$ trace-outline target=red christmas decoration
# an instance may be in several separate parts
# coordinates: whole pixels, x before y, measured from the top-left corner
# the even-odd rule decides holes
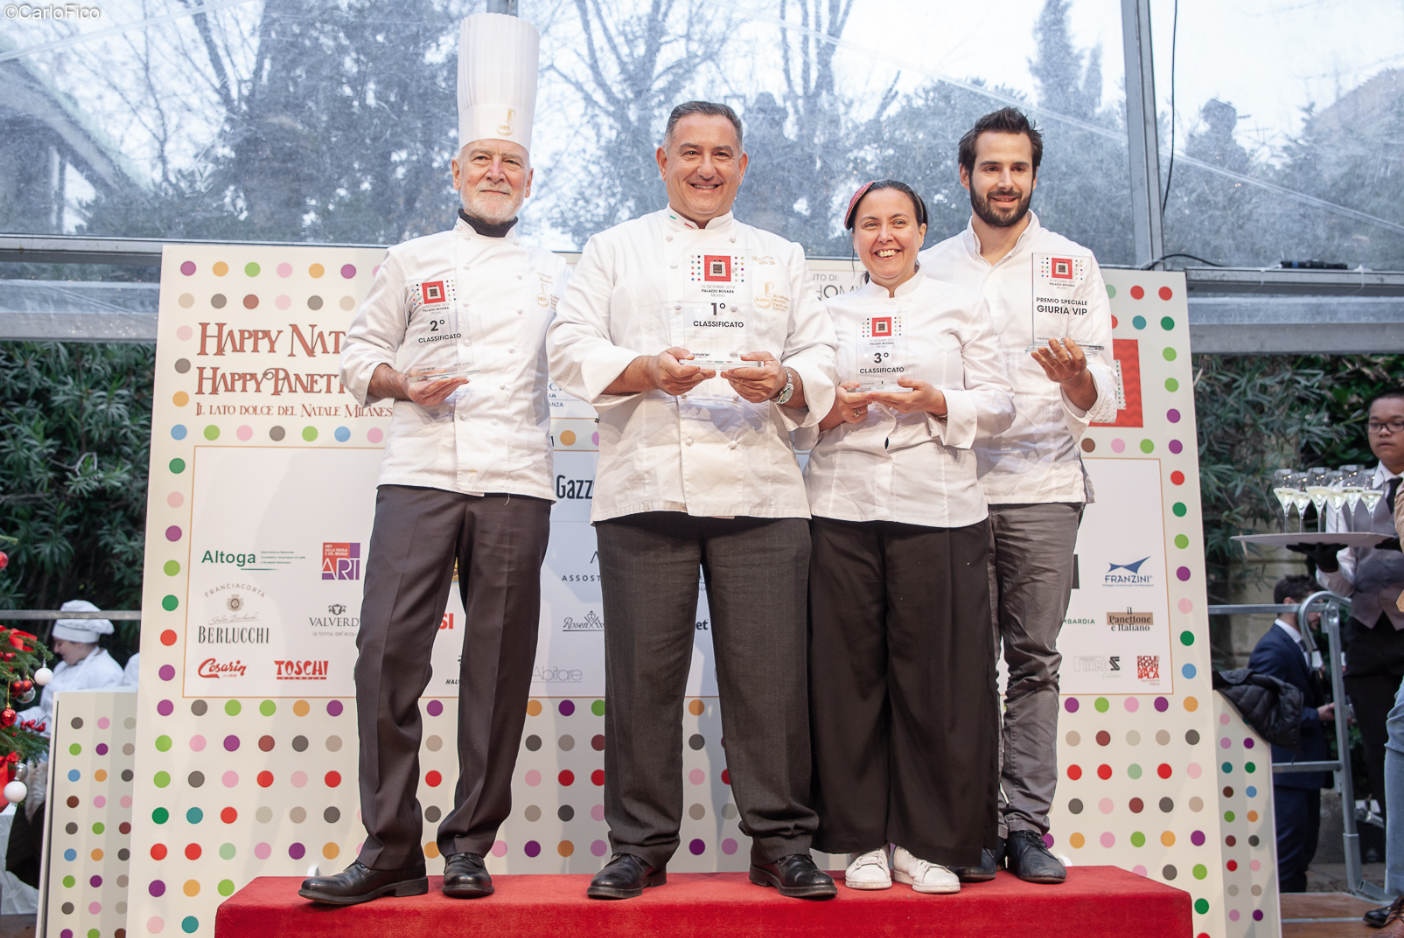
[[[9,727],[14,725],[18,716],[17,712],[7,706],[6,708],[0,711],[0,726]]]
[[[18,694],[23,695],[29,692],[34,686],[33,680],[24,679],[15,683],[14,688]]]
[[[7,554],[0,550],[0,569],[4,569],[8,564],[8,558]]]

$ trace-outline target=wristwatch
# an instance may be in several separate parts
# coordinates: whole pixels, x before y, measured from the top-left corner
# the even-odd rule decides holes
[[[781,406],[786,405],[793,395],[794,391],[794,372],[786,366],[781,365],[786,375],[786,383],[777,396],[773,398],[774,402]]]

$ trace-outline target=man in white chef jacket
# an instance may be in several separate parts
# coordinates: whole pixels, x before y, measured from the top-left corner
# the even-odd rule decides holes
[[[599,411],[600,453],[592,510],[599,550],[606,654],[605,810],[614,857],[590,884],[590,897],[624,899],[666,882],[666,863],[678,847],[682,807],[681,717],[693,641],[700,566],[705,573],[729,775],[743,830],[752,837],[750,880],[794,897],[825,898],[836,894],[831,878],[815,867],[808,853],[817,818],[809,804],[811,766],[806,673],[806,591],[809,556],[808,503],[788,431],[817,423],[834,401],[836,339],[810,279],[801,246],[734,220],[730,210],[747,165],[739,117],[726,105],[692,101],[673,109],[657,159],[669,206],[598,234],[586,246],[547,338],[553,380]]]
[[[1077,529],[1090,492],[1077,442],[1090,424],[1115,420],[1116,397],[1110,304],[1093,252],[1041,226],[1029,208],[1042,152],[1042,137],[1021,112],[1006,107],[980,118],[959,144],[960,180],[970,193],[973,215],[967,229],[921,253],[922,269],[930,276],[979,290],[988,302],[1014,391],[1015,421],[1004,433],[974,442],[978,471],[989,509],[992,534],[993,607],[1008,674],[1003,722],[999,850],[985,852],[981,866],[956,870],[964,882],[992,879],[1001,859],[1019,878],[1038,883],[1063,883],[1067,871],[1043,843],[1057,778],[1056,740],[1060,662],[1056,644],[1070,598]]]
[[[494,890],[483,861],[510,809],[511,776],[523,728],[538,631],[540,569],[547,545],[553,489],[544,339],[567,268],[557,256],[518,243],[515,217],[533,179],[528,156],[538,68],[538,32],[524,19],[482,13],[464,19],[460,36],[459,91],[461,149],[451,168],[463,205],[455,229],[391,247],[347,336],[341,363],[342,382],[363,405],[393,398],[394,409],[379,478],[374,525],[367,556],[356,669],[360,802],[366,837],[357,860],[340,875],[308,878],[299,894],[316,901],[342,905],[427,892],[419,786],[420,698],[430,677],[430,658],[457,563],[465,620],[459,678],[458,725],[459,776],[451,808],[438,825],[437,844],[445,859],[444,894],[460,898],[484,897]],[[426,371],[451,377],[415,380]]]

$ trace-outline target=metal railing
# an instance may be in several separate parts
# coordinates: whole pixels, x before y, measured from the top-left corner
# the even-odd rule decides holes
[[[127,621],[140,620],[143,616],[141,610],[106,610],[93,612],[85,611],[35,610],[8,610],[0,609],[0,621],[12,620],[17,621],[39,621],[65,619],[106,619],[110,621]]]
[[[1323,589],[1313,594],[1298,604],[1259,604],[1213,605],[1208,607],[1208,615],[1242,615],[1296,613],[1299,630],[1310,657],[1318,650],[1306,617],[1316,607],[1321,606],[1321,625],[1328,639],[1327,670],[1331,682],[1332,698],[1335,703],[1334,720],[1338,756],[1335,760],[1273,764],[1273,775],[1319,771],[1334,771],[1342,805],[1344,853],[1346,878],[1353,895],[1372,901],[1387,902],[1393,898],[1382,889],[1364,880],[1349,749],[1347,700],[1344,688],[1340,629],[1343,610],[1349,610],[1350,600]]]

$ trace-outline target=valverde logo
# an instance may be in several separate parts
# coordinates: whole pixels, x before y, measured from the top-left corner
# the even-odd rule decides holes
[[[328,673],[328,660],[275,660],[276,676],[278,680],[326,680]]]
[[[198,677],[217,679],[224,677],[243,677],[247,667],[239,660],[221,662],[214,658],[209,658],[200,663],[197,669]]]
[[[1153,585],[1153,577],[1149,574],[1140,573],[1142,567],[1150,558],[1146,557],[1139,560],[1126,563],[1109,563],[1109,569],[1103,580],[1103,586],[1122,587],[1145,587]]]

